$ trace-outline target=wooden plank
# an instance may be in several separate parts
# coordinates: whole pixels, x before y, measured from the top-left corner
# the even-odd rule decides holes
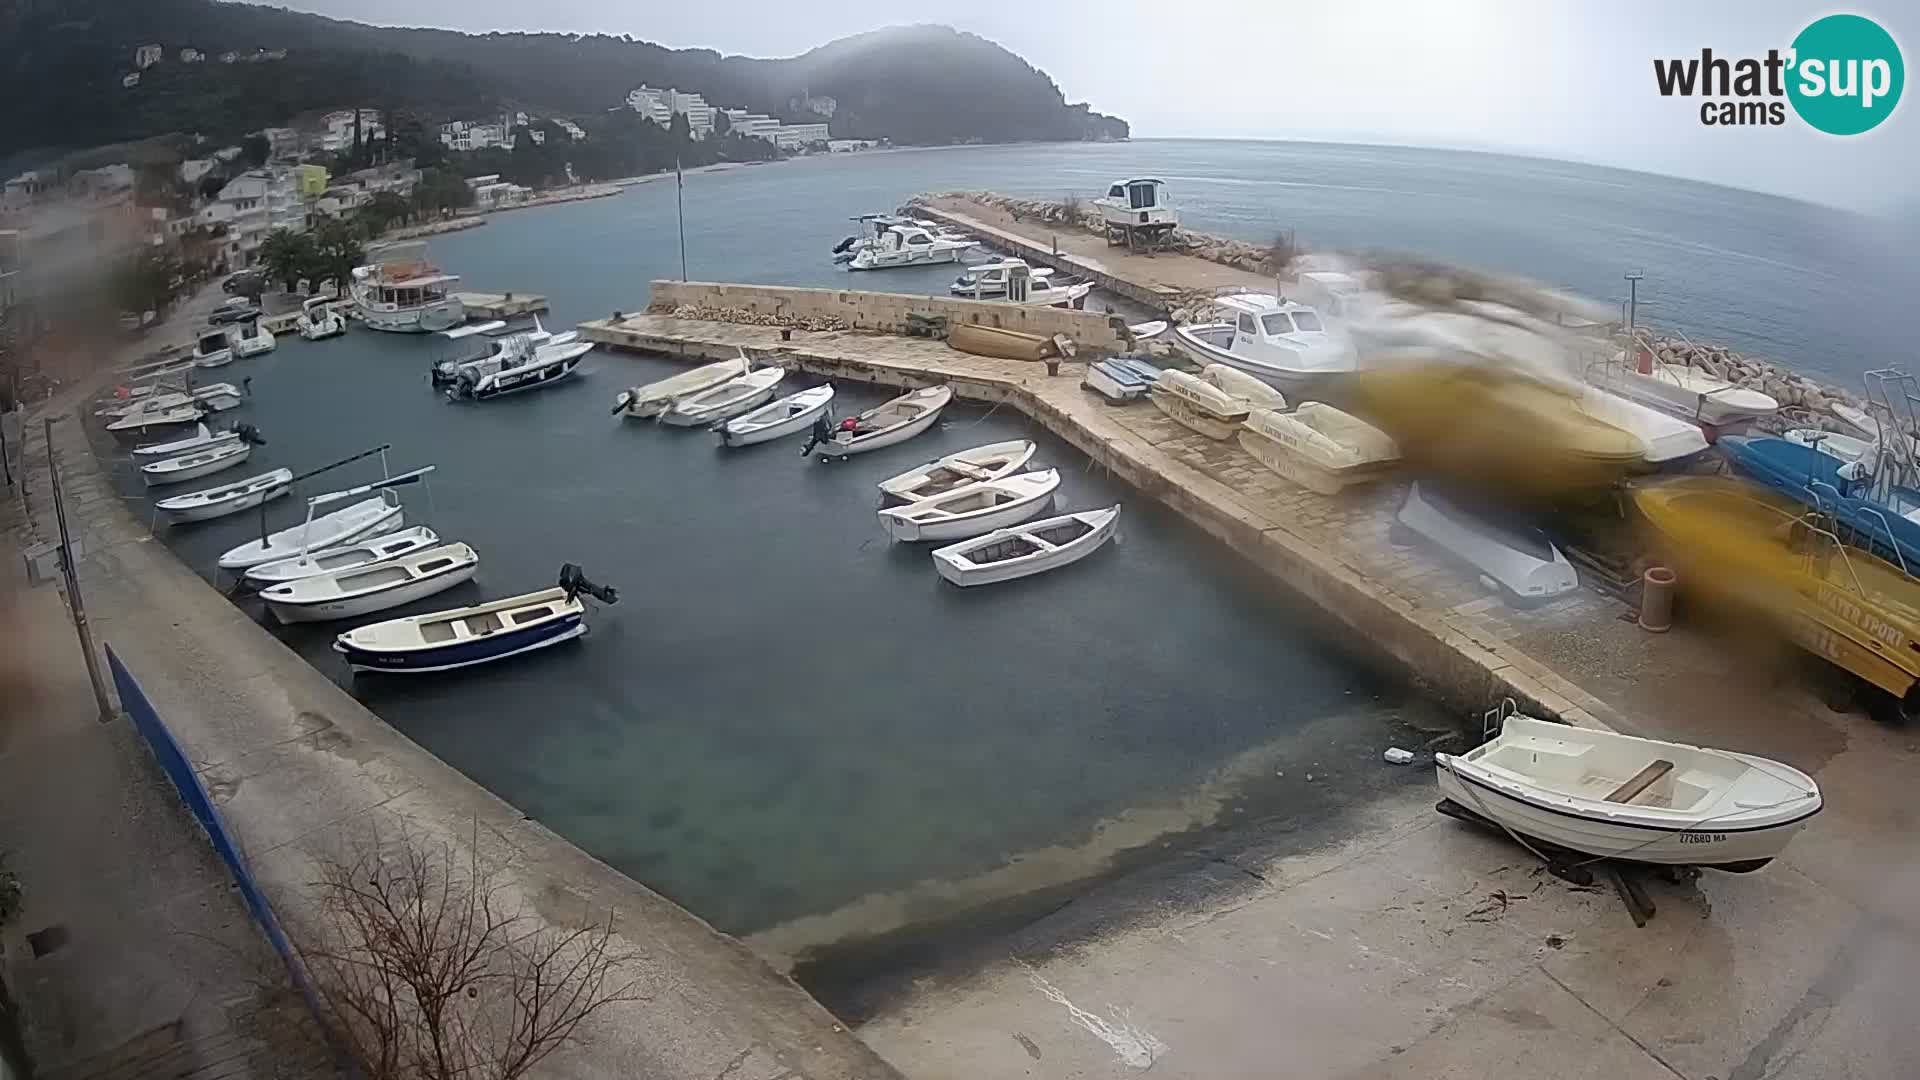
[[[1606,797],[1605,801],[1617,803],[1626,803],[1642,793],[1656,781],[1674,769],[1674,762],[1661,759],[1652,762]]]

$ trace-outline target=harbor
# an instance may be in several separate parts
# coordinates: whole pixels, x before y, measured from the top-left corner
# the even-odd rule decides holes
[[[1420,429],[1395,400],[1480,392],[1445,379],[1327,394],[1347,376],[1308,305],[1270,298],[1276,275],[1165,247],[1061,233],[920,200],[877,219],[896,239],[849,251],[852,275],[782,284],[660,279],[569,288],[572,253],[530,257],[523,279],[546,295],[453,293],[454,274],[497,273],[455,246],[511,241],[508,221],[355,277],[360,326],[333,330],[325,304],[263,352],[199,335],[194,352],[236,389],[143,380],[120,397],[75,402],[51,449],[74,478],[101,620],[117,652],[144,675],[298,926],[300,874],[350,824],[406,819],[453,843],[470,817],[516,862],[515,887],[556,923],[575,905],[622,908],[672,955],[674,1031],[715,1016],[712,1045],[675,1052],[674,1073],[718,1072],[736,1058],[816,1076],[1086,1074],[1153,1068],[1183,1076],[1262,1075],[1276,1037],[1300,1045],[1304,1072],[1428,1076],[1465,1066],[1525,1072],[1534,1054],[1610,1062],[1620,1075],[1774,1075],[1788,1054],[1864,1072],[1910,1056],[1897,1040],[1851,1042],[1845,1026],[1882,1025],[1914,948],[1904,922],[1899,796],[1913,748],[1826,659],[1740,636],[1683,592],[1670,620],[1642,595],[1638,568],[1580,559],[1533,599],[1462,540],[1476,519],[1429,486],[1434,460],[1514,489],[1568,482],[1631,500],[1710,479],[1661,464],[1730,460],[1748,476],[1771,460],[1736,395],[1706,425],[1554,416],[1571,442],[1528,441],[1553,469]],[[1805,807],[1758,823],[1720,872],[1578,886],[1458,781],[1504,721],[1511,736],[1618,754],[1589,803],[1673,810],[1713,764],[1679,756],[1692,743],[1767,759]],[[944,267],[878,264],[917,231],[957,252]],[[1713,852],[1679,847],[1711,820],[1658,826],[1679,869],[1716,865]],[[627,1010],[594,1026],[595,1059],[613,1067],[635,1044],[601,1031],[646,1020]],[[1635,841],[1599,854],[1552,834],[1572,862],[1655,862]],[[543,233],[591,230],[591,203],[544,211]],[[1520,426],[1559,396],[1487,397]],[[1003,268],[998,299],[954,277]],[[1436,770],[1459,819],[1434,813]],[[1773,943],[1813,925],[1787,957]],[[1740,976],[1737,1005],[1711,989]]]

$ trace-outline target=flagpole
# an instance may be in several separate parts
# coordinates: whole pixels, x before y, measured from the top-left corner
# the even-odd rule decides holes
[[[676,155],[676,200],[679,223],[680,259],[682,267],[682,282],[688,281],[686,258],[685,231],[684,222],[684,199],[683,195],[684,183],[680,159]]]

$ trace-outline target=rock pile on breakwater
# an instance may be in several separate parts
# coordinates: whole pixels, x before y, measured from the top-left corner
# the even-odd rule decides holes
[[[1780,403],[1782,413],[1760,426],[1774,430],[1810,426],[1809,421],[1818,421],[1817,426],[1851,432],[1855,430],[1852,424],[1833,411],[1835,405],[1864,408],[1861,395],[1822,383],[1773,362],[1746,355],[1728,347],[1702,344],[1682,338],[1656,337],[1646,342],[1655,362],[1696,367],[1736,385],[1765,393]]]
[[[1016,222],[1058,225],[1104,235],[1104,226],[1099,213],[1090,203],[1074,203],[1017,198],[992,192],[960,191],[919,196],[914,200],[961,199],[1008,213]],[[1168,249],[1216,263],[1255,273],[1272,274],[1279,271],[1273,260],[1274,249],[1238,240],[1177,228],[1171,235]],[[910,214],[911,204],[902,211]]]
[[[669,308],[663,306],[650,309],[652,313],[666,315],[675,318],[814,331],[834,331],[851,329],[843,319],[826,316],[784,316],[758,313],[736,308],[700,306],[683,304]]]

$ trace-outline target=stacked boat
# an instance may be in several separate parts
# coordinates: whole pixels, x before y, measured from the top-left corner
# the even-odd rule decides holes
[[[1275,473],[1320,494],[1334,495],[1351,486],[1373,480],[1388,472],[1399,459],[1399,449],[1391,438],[1374,426],[1322,402],[1306,402],[1290,413],[1268,408],[1254,408],[1236,435],[1241,445],[1255,459]]]
[[[1233,439],[1240,426],[1248,419],[1250,409],[1246,401],[1185,372],[1166,369],[1152,384],[1148,394],[1155,406],[1172,419],[1208,438],[1223,441]]]
[[[738,358],[705,365],[656,382],[628,389],[617,396],[612,413],[630,419],[655,419],[671,409],[679,399],[708,391],[748,373],[752,363],[743,349]]]

